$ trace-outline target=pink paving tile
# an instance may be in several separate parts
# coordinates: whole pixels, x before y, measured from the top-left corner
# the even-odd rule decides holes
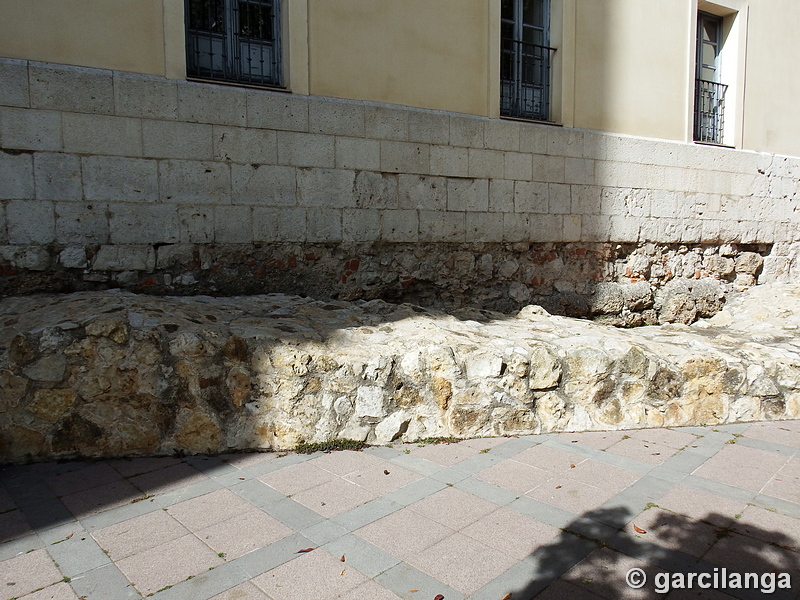
[[[103,550],[107,551],[112,560],[118,560],[150,549],[184,536],[190,533],[181,524],[163,510],[157,510],[150,513],[104,528],[95,531],[91,534]]]
[[[344,479],[356,484],[379,495],[383,495],[421,479],[421,476],[413,472],[388,462],[380,462],[373,466],[355,471],[345,476]]]
[[[311,488],[333,480],[337,477],[331,472],[314,465],[309,461],[284,468],[261,476],[259,480],[280,492],[286,495],[293,495]]]
[[[151,495],[155,495],[203,481],[209,478],[183,462],[177,464],[136,476],[128,480],[145,493]]]
[[[514,460],[554,473],[566,471],[582,463],[587,459],[579,455],[566,452],[543,445],[538,445],[522,452],[514,457]]]
[[[459,530],[496,510],[498,506],[488,501],[453,487],[447,487],[435,493],[410,505],[408,508],[454,530]]]
[[[222,593],[209,598],[209,600],[270,600],[264,592],[248,581],[234,587]]]
[[[548,471],[509,459],[498,463],[478,473],[475,477],[517,493],[523,494],[546,482],[553,475]]]
[[[552,479],[525,494],[529,497],[577,514],[582,514],[598,507],[614,496],[615,492],[598,488],[584,483],[572,480],[566,477]]]
[[[754,448],[733,444],[726,444],[726,446],[695,471],[694,475],[700,475],[701,471],[717,468],[729,469],[734,471],[738,468],[746,468],[764,471],[773,474],[787,464],[788,460],[786,456]]]
[[[442,466],[451,466],[459,463],[480,453],[481,448],[459,443],[438,443],[424,445],[408,444],[403,448],[410,450],[411,455],[428,460]]]
[[[777,421],[779,422],[769,422],[755,423],[749,426],[742,434],[746,437],[796,448],[800,447],[800,430],[794,428],[788,427],[785,422]]]
[[[679,451],[667,445],[631,437],[626,439],[621,440],[607,449],[608,452],[620,456],[622,456],[650,464],[661,464]]]
[[[244,514],[252,510],[254,506],[230,490],[222,489],[174,505],[168,508],[167,512],[191,531],[196,532],[216,524]]]
[[[72,589],[68,583],[63,582],[45,588],[37,592],[27,595],[19,600],[79,600],[79,598]]]
[[[59,496],[65,496],[109,484],[121,481],[123,477],[113,469],[106,463],[97,463],[83,468],[59,475],[47,478],[46,482],[51,489]]]
[[[715,526],[700,522],[685,516],[658,508],[652,508],[642,512],[633,519],[627,530],[631,535],[638,535],[645,541],[667,548],[680,551],[695,557],[700,557],[717,541],[720,529]],[[633,526],[643,529],[646,533],[639,533]]]
[[[747,506],[742,512],[740,517],[734,520],[731,526],[737,532],[769,543],[773,543],[779,546],[789,546],[796,551],[800,549],[800,519],[795,518],[753,506]]]
[[[11,510],[0,514],[0,543],[14,539],[32,533],[32,531],[23,513],[19,510]]]
[[[330,518],[359,506],[377,497],[377,494],[341,478],[336,478],[331,481],[294,495],[293,500],[309,508],[324,517]]]
[[[198,531],[196,535],[216,552],[225,554],[224,559],[232,560],[252,551],[270,544],[295,532],[259,509],[254,509],[240,515]]]
[[[650,582],[654,582],[654,577],[661,570],[646,563],[609,549],[598,549],[591,553],[560,578],[596,595],[612,600],[623,599],[651,599],[655,597]],[[647,576],[648,584],[639,589],[632,589],[625,583],[625,575],[631,568],[638,568],[643,569]]]
[[[413,556],[454,533],[452,529],[444,526],[407,508],[398,511],[380,519],[355,531],[356,535],[397,557],[405,560]]]
[[[368,580],[357,587],[352,589],[340,596],[335,600],[401,600],[401,598],[372,580]]]
[[[469,595],[502,574],[517,562],[511,557],[460,533],[456,533],[409,558],[407,562],[456,590]]]
[[[21,597],[33,591],[53,584],[61,580],[63,576],[45,550],[36,550],[36,551],[21,555],[5,561],[0,562],[0,588],[3,600],[16,597]]]
[[[367,577],[352,567],[342,563],[323,549],[317,549],[288,562],[251,580],[257,586],[275,600],[304,600],[328,598],[336,598],[366,582]]]
[[[0,514],[4,513],[13,509],[17,508],[15,503],[12,499],[10,495],[0,486]]]
[[[119,481],[69,495],[62,498],[64,504],[78,519],[97,513],[130,503],[134,500],[142,497],[142,492],[126,481]]]
[[[793,580],[800,576],[798,556],[795,552],[765,543],[752,537],[734,533],[722,538],[704,555],[703,559],[715,565],[740,573],[774,573],[788,572]]]
[[[487,448],[491,449],[506,443],[509,441],[509,437],[484,437],[480,438],[474,438],[458,442],[458,446],[464,446],[479,450],[479,451]]]
[[[166,586],[170,586],[202,573],[224,561],[207,546],[193,535],[187,535],[115,562],[119,569],[143,595],[152,594]]]
[[[343,476],[356,470],[369,468],[382,460],[367,453],[358,451],[344,450],[320,455],[309,462],[310,464],[340,476]]]
[[[728,446],[694,471],[693,475],[720,482],[729,485],[757,492],[762,490],[771,480],[781,465],[776,465],[773,461],[769,460],[770,456],[764,456],[765,462],[762,468],[749,466],[748,462],[737,463],[737,457],[732,453],[721,456],[732,447]],[[764,455],[768,455],[768,453],[749,448],[745,450],[754,450]]]
[[[545,524],[506,508],[501,508],[495,511],[462,529],[461,533],[516,559],[521,560],[529,556],[541,546],[548,543],[560,533],[559,529]]]
[[[622,439],[624,435],[628,434],[624,431],[595,431],[591,432],[569,433],[560,434],[559,438],[564,441],[594,448],[599,450],[607,448]]]
[[[687,516],[696,521],[706,521],[718,527],[728,527],[736,515],[742,513],[746,506],[745,502],[728,499],[714,494],[680,485],[677,485],[659,499],[657,503],[659,507]]]
[[[800,461],[795,457],[791,457],[787,462],[767,483],[762,490],[762,493],[796,503],[800,503]]]
[[[633,430],[624,432],[632,438],[648,442],[665,445],[677,450],[681,449],[697,441],[697,436],[687,433],[664,428],[648,429]]]
[[[220,456],[220,458],[229,464],[237,468],[242,469],[273,460],[277,457],[277,454],[273,452],[247,452],[249,453],[225,454]]]
[[[172,457],[143,457],[139,458],[121,459],[108,461],[108,464],[111,466],[124,477],[130,477],[158,470],[169,466],[173,466],[180,463],[180,459]]]
[[[620,492],[642,477],[642,475],[628,470],[589,459],[579,464],[574,468],[565,471],[561,474],[570,479],[616,493]]]
[[[568,582],[559,579],[554,582],[539,594],[536,596],[536,600],[561,600],[568,598],[571,600],[596,600],[602,598],[586,589],[574,585]]]

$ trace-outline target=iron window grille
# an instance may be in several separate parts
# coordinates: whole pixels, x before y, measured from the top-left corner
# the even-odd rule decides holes
[[[550,72],[552,55],[555,50],[548,46],[549,32],[549,0],[503,0],[501,18],[501,115],[505,116],[545,121],[549,120],[550,96]]]
[[[191,77],[220,81],[241,82],[258,85],[281,85],[281,65],[279,15],[279,0],[185,0],[187,41],[187,74]]]
[[[708,13],[698,12],[695,94],[694,103],[694,141],[722,145],[724,133],[724,111],[725,95],[728,86],[719,82],[720,75],[719,60],[722,43],[722,18]]]

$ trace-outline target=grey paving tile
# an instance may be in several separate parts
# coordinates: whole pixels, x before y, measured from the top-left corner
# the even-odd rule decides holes
[[[395,491],[385,495],[383,498],[399,504],[403,506],[409,505],[419,500],[437,492],[447,487],[445,483],[431,479],[426,478],[415,482]]]
[[[38,529],[52,527],[76,521],[74,516],[59,499],[52,499],[32,505],[22,504],[20,506],[29,524],[32,529]]]
[[[518,438],[511,438],[506,442],[493,448],[491,452],[494,456],[501,458],[512,458],[521,452],[546,441],[549,443],[553,438],[544,438],[540,439],[539,436],[523,436]]]
[[[44,547],[45,543],[35,534],[31,534],[24,537],[13,540],[0,544],[0,561],[4,561],[19,555],[24,554],[30,551],[37,550]]]
[[[369,447],[363,450],[363,452],[384,460],[390,460],[402,454],[395,448],[387,446],[372,446],[374,447]]]
[[[667,466],[661,465],[651,470],[646,476],[660,479],[672,484],[676,484],[683,480],[689,472],[683,472]]]
[[[506,505],[510,508],[522,514],[532,517],[549,525],[559,528],[565,527],[577,518],[577,515],[542,502],[533,499],[526,496],[523,496]]]
[[[653,469],[652,472],[657,473],[664,469],[670,469],[679,473],[689,474],[705,463],[712,454],[704,454],[691,451],[687,449],[678,453],[669,459],[662,465]]]
[[[90,535],[84,531],[75,532],[69,539],[47,546],[48,551],[58,565],[64,575],[71,578],[100,567],[110,564],[111,560]]]
[[[183,459],[185,463],[190,465],[198,471],[204,473],[210,477],[216,478],[229,473],[240,471],[217,456],[206,456],[198,455],[196,456],[189,456]]]
[[[247,578],[251,579],[298,557],[299,550],[317,546],[309,539],[298,533],[282,539],[268,546],[247,554],[228,564],[234,564],[246,574]]]
[[[100,513],[92,515],[81,520],[82,525],[90,532],[139,516],[153,512],[162,508],[159,504],[156,503],[154,498],[150,498],[141,501],[126,505]]]
[[[735,500],[747,502],[751,501],[755,497],[756,493],[752,491],[734,487],[726,484],[692,475],[688,475],[681,483],[686,486],[705,491]]]
[[[325,545],[325,549],[335,557],[344,556],[345,560],[343,564],[354,567],[367,576],[373,578],[400,563],[400,559],[388,553],[357,536],[348,534]]]
[[[256,479],[240,482],[230,486],[229,489],[259,508],[285,500],[286,496],[273,488]]]
[[[132,600],[142,598],[139,593],[114,564],[109,564],[87,572],[73,578],[70,583],[75,592],[81,597],[85,596],[87,600]]]
[[[381,497],[364,504],[344,513],[337,515],[330,520],[344,527],[349,531],[355,530],[396,511],[401,509],[403,505],[394,501]]]
[[[524,589],[528,597],[532,598],[551,584],[557,577],[543,577],[539,575],[537,565],[530,561],[521,561],[510,568],[504,573],[471,595],[469,600],[496,600],[506,597],[510,592],[513,598],[525,598],[520,594]],[[576,562],[584,557],[579,556]],[[592,544],[591,549],[596,548]]]
[[[464,600],[465,596],[426,574],[405,563],[400,563],[375,577],[376,581],[405,600],[418,600],[422,598],[433,598],[440,593],[447,600]],[[415,593],[410,590],[417,590]]]
[[[175,585],[170,588],[149,596],[154,600],[170,600],[205,599],[218,594],[247,581],[249,577],[239,565],[232,562],[217,567]]]
[[[325,520],[302,530],[300,533],[317,545],[324,545],[349,533],[348,529],[336,523],[332,520]]]
[[[738,437],[736,440],[737,445],[746,446],[789,456],[796,456],[799,449],[758,439],[746,437]]]
[[[427,460],[411,455],[403,454],[401,453],[388,461],[425,476],[430,476],[444,468],[442,466]]]
[[[555,449],[580,455],[586,458],[591,458],[601,460],[600,456],[603,454],[601,450],[568,441],[559,437],[552,437],[543,444]]]
[[[462,480],[455,484],[454,487],[501,506],[508,504],[516,499],[520,497],[513,492],[484,481],[470,477]]]
[[[617,534],[606,540],[610,547],[629,556],[660,567],[669,571],[690,571],[698,564],[698,558],[651,543],[624,532],[618,532]]]
[[[505,460],[505,458],[500,456],[494,455],[490,452],[476,455],[458,463],[451,468],[468,474],[473,475]]]
[[[267,507],[260,507],[268,514],[293,529],[299,531],[307,528],[324,520],[324,517],[289,498],[283,500],[272,504]]]
[[[750,501],[755,505],[769,510],[773,510],[791,517],[800,518],[800,504],[788,501],[763,494],[758,494]]]
[[[155,496],[155,502],[162,507],[168,507],[174,504],[188,500],[206,494],[219,490],[224,488],[219,483],[212,479],[207,479],[191,484],[185,487],[178,488],[162,494]]]
[[[451,467],[436,472],[430,475],[429,478],[448,484],[453,485],[460,481],[470,476],[469,474]]]
[[[751,425],[751,423],[732,423],[730,424],[720,425],[713,427],[718,430],[730,433],[742,433],[746,431]]]
[[[627,520],[629,513],[625,510],[610,509],[603,511],[594,511],[571,522],[566,526],[566,530],[592,540],[606,541],[612,539],[619,531],[620,527],[624,526]]]

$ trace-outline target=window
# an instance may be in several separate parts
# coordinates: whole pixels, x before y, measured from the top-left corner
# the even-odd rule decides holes
[[[502,0],[501,27],[501,115],[545,121],[549,119],[551,54],[554,50],[549,47],[549,0]]]
[[[187,71],[189,76],[206,79],[268,85],[281,85],[281,67],[278,5],[280,0],[186,0],[187,54]]]
[[[724,127],[724,103],[727,86],[720,82],[719,58],[722,47],[722,18],[708,13],[699,12],[697,22],[696,75],[694,113],[694,140],[699,142],[722,144]]]

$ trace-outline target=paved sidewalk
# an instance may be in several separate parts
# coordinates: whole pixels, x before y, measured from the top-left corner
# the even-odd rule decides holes
[[[584,433],[467,440],[457,443],[408,444],[310,455],[246,454],[221,456],[72,462],[0,467],[0,600],[113,600],[135,598],[203,600],[397,600],[540,598],[580,600],[596,598],[754,598],[781,582],[779,573],[790,572],[792,590],[778,589],[767,598],[796,598],[800,583],[800,420],[727,426]],[[710,573],[705,582],[736,584],[730,573],[757,573],[761,578],[742,581],[751,588],[716,591],[697,587],[661,593],[700,572]],[[625,585],[626,571],[642,567],[648,582],[638,591]]]

